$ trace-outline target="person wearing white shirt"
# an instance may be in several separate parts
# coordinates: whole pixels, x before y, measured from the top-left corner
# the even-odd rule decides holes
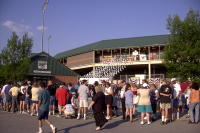
[[[1,94],[3,101],[3,109],[5,112],[6,108],[6,97],[4,92],[6,87],[8,84],[6,84],[2,87]]]
[[[81,111],[83,111],[84,115],[84,120],[88,119],[87,118],[86,113],[87,115],[88,105],[88,99],[89,89],[87,85],[87,80],[83,80],[82,83],[82,85],[80,85],[78,90],[79,100],[79,106],[78,115],[77,119],[80,119],[81,117]]]
[[[173,120],[178,119],[179,119],[179,118],[180,112],[179,114],[180,110],[181,100],[180,99],[181,93],[181,89],[180,85],[176,79],[174,78],[171,79],[171,80],[173,88],[173,111],[172,118]]]
[[[110,117],[112,102],[113,104],[113,88],[111,87],[109,82],[106,82],[106,85],[104,93],[105,95],[105,102],[107,111],[105,112],[107,112],[106,115],[107,113],[106,119],[108,120],[112,117]]]
[[[7,81],[7,84],[3,86],[3,88],[1,92],[3,96],[3,100],[4,106],[5,111],[10,111],[11,107],[11,101],[12,99],[9,93],[9,89],[10,90],[12,86],[10,85],[13,84],[9,81],[8,83]]]
[[[23,82],[21,88],[20,86],[20,90],[21,94],[19,98],[20,100],[20,113],[26,114],[25,113],[25,99],[26,95],[25,95],[28,88],[27,83],[25,82]]]
[[[137,59],[138,54],[139,54],[137,50],[135,50],[132,52],[133,58],[134,56],[134,61],[138,60]]]

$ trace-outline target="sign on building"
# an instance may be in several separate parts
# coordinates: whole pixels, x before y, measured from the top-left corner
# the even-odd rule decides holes
[[[38,69],[46,70],[47,68],[47,61],[38,61]]]

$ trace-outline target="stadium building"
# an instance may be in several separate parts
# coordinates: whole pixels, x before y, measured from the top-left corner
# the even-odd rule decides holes
[[[76,72],[82,76],[83,76],[93,71],[95,76],[95,71],[97,67],[102,67],[106,66],[110,61],[112,66],[109,70],[113,69],[114,66],[118,65],[118,67],[123,66],[123,69],[120,68],[120,71],[113,76],[108,78],[126,80],[132,78],[140,79],[149,78],[166,78],[166,69],[163,63],[162,55],[166,43],[168,43],[169,35],[157,35],[155,36],[149,36],[129,38],[116,39],[108,40],[104,40],[90,44],[77,48],[59,53],[55,55],[56,59],[63,64]],[[104,71],[104,69],[99,69],[99,71]]]

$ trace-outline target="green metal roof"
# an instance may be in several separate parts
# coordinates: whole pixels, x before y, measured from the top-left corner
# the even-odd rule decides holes
[[[120,48],[135,47],[150,46],[154,45],[163,44],[163,45],[167,43],[169,39],[169,35],[157,35],[155,36],[146,36],[142,37],[124,38],[120,39],[104,40],[90,44],[77,48],[70,50],[59,53],[55,55],[55,58],[58,59],[64,58],[83,53],[88,52],[95,50],[112,49]]]
[[[32,75],[47,76],[53,76],[57,75],[68,76],[79,76],[79,75],[64,65],[59,62],[53,57],[49,56],[47,53],[43,52],[35,54],[33,54],[31,56],[31,63],[29,67],[28,75]],[[43,61],[47,62],[47,68],[44,70],[40,70],[42,69],[38,68],[38,61]]]

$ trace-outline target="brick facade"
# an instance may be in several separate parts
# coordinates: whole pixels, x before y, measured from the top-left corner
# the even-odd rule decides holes
[[[93,60],[93,56],[94,56],[93,52],[89,52],[85,53],[73,56],[67,58],[67,65],[68,67],[72,67],[86,64],[90,64],[94,62]]]
[[[53,79],[53,81],[60,82],[69,83],[69,82],[73,83],[77,83],[78,81],[78,77],[74,76],[54,76]]]

